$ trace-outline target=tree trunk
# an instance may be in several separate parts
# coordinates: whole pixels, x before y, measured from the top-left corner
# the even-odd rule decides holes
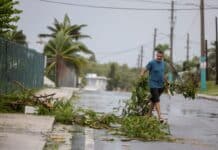
[[[62,69],[62,65],[63,61],[61,57],[62,56],[57,55],[56,58],[56,87],[60,87],[61,73]]]

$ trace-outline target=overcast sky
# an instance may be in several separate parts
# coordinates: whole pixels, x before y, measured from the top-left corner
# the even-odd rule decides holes
[[[69,15],[72,24],[87,24],[88,26],[82,29],[82,33],[92,36],[92,38],[83,40],[83,41],[91,50],[95,52],[97,61],[100,63],[105,63],[114,61],[123,64],[127,64],[132,67],[135,67],[137,63],[137,58],[142,44],[144,47],[144,58],[143,62],[144,66],[152,57],[153,41],[154,28],[158,28],[157,35],[157,43],[169,43],[170,25],[170,11],[162,10],[163,11],[139,10],[126,10],[101,8],[81,7],[54,3],[50,3],[38,0],[18,0],[20,3],[18,8],[24,11],[20,16],[21,18],[18,23],[19,29],[22,29],[27,36],[27,40],[29,43],[29,47],[35,49],[41,53],[44,46],[37,43],[39,41],[38,34],[43,33],[50,33],[46,26],[52,26],[55,17],[62,22],[65,13]],[[179,62],[186,59],[186,36],[189,32],[191,41],[190,46],[190,56],[200,56],[200,10],[189,11],[175,11],[174,54],[173,52],[174,62]],[[133,8],[166,9],[170,8],[170,0],[50,0],[57,2],[63,2],[73,4],[110,7],[129,8]],[[218,9],[214,10],[205,10],[205,35],[209,43],[215,40],[215,16],[218,15]],[[175,9],[192,8],[199,8],[200,0],[177,0],[175,3]],[[218,0],[205,0],[206,7],[218,7]]]

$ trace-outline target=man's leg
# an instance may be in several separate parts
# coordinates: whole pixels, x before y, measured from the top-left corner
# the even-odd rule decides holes
[[[156,112],[157,110],[158,119],[161,120],[162,119],[160,109],[160,102],[156,102],[155,104]]]
[[[149,116],[147,117],[151,117],[152,115],[152,111],[154,107],[154,103],[152,101],[149,107],[149,110],[147,115]]]
[[[159,100],[162,93],[163,93],[164,89],[165,88],[159,88],[158,91],[158,100],[155,104],[155,107],[158,115],[158,119],[161,121],[163,121],[162,117],[161,116],[160,104],[160,100]]]
[[[155,102],[156,104],[156,101],[158,98],[159,93],[157,88],[150,88],[151,97],[150,101],[151,103],[149,107],[148,114],[147,114],[149,117],[152,116],[152,112],[155,107],[156,110]]]

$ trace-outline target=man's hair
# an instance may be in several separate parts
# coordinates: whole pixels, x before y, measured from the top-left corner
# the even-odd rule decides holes
[[[157,50],[157,53],[164,54],[164,52],[160,50]]]

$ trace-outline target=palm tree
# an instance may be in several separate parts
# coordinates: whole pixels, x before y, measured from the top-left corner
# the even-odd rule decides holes
[[[57,69],[56,70],[56,86],[58,87],[60,82],[59,82],[62,77],[63,71],[63,67],[65,63],[70,63],[75,68],[76,72],[79,72],[80,68],[85,64],[87,59],[80,55],[81,52],[89,54],[93,54],[84,44],[80,42],[76,42],[72,41],[72,37],[67,34],[66,33],[64,30],[61,30],[57,32],[55,37],[50,40],[49,41],[45,47],[44,50],[45,55],[48,57],[48,64],[46,71],[47,73],[53,68]]]
[[[28,46],[26,41],[26,37],[22,30],[16,31],[18,30],[12,30],[14,31],[10,31],[5,34],[5,36],[8,40],[13,41],[17,43],[21,44],[27,47]]]
[[[78,40],[82,38],[90,38],[90,36],[81,34],[80,30],[84,27],[88,26],[84,24],[80,25],[71,25],[70,19],[69,18],[67,14],[65,14],[63,22],[60,22],[56,19],[54,19],[54,27],[48,26],[48,29],[53,32],[50,34],[40,34],[39,37],[44,37],[42,38],[48,37],[52,37],[54,38],[58,31],[59,32],[61,30],[65,33],[66,33],[71,36],[72,39],[74,40]]]

